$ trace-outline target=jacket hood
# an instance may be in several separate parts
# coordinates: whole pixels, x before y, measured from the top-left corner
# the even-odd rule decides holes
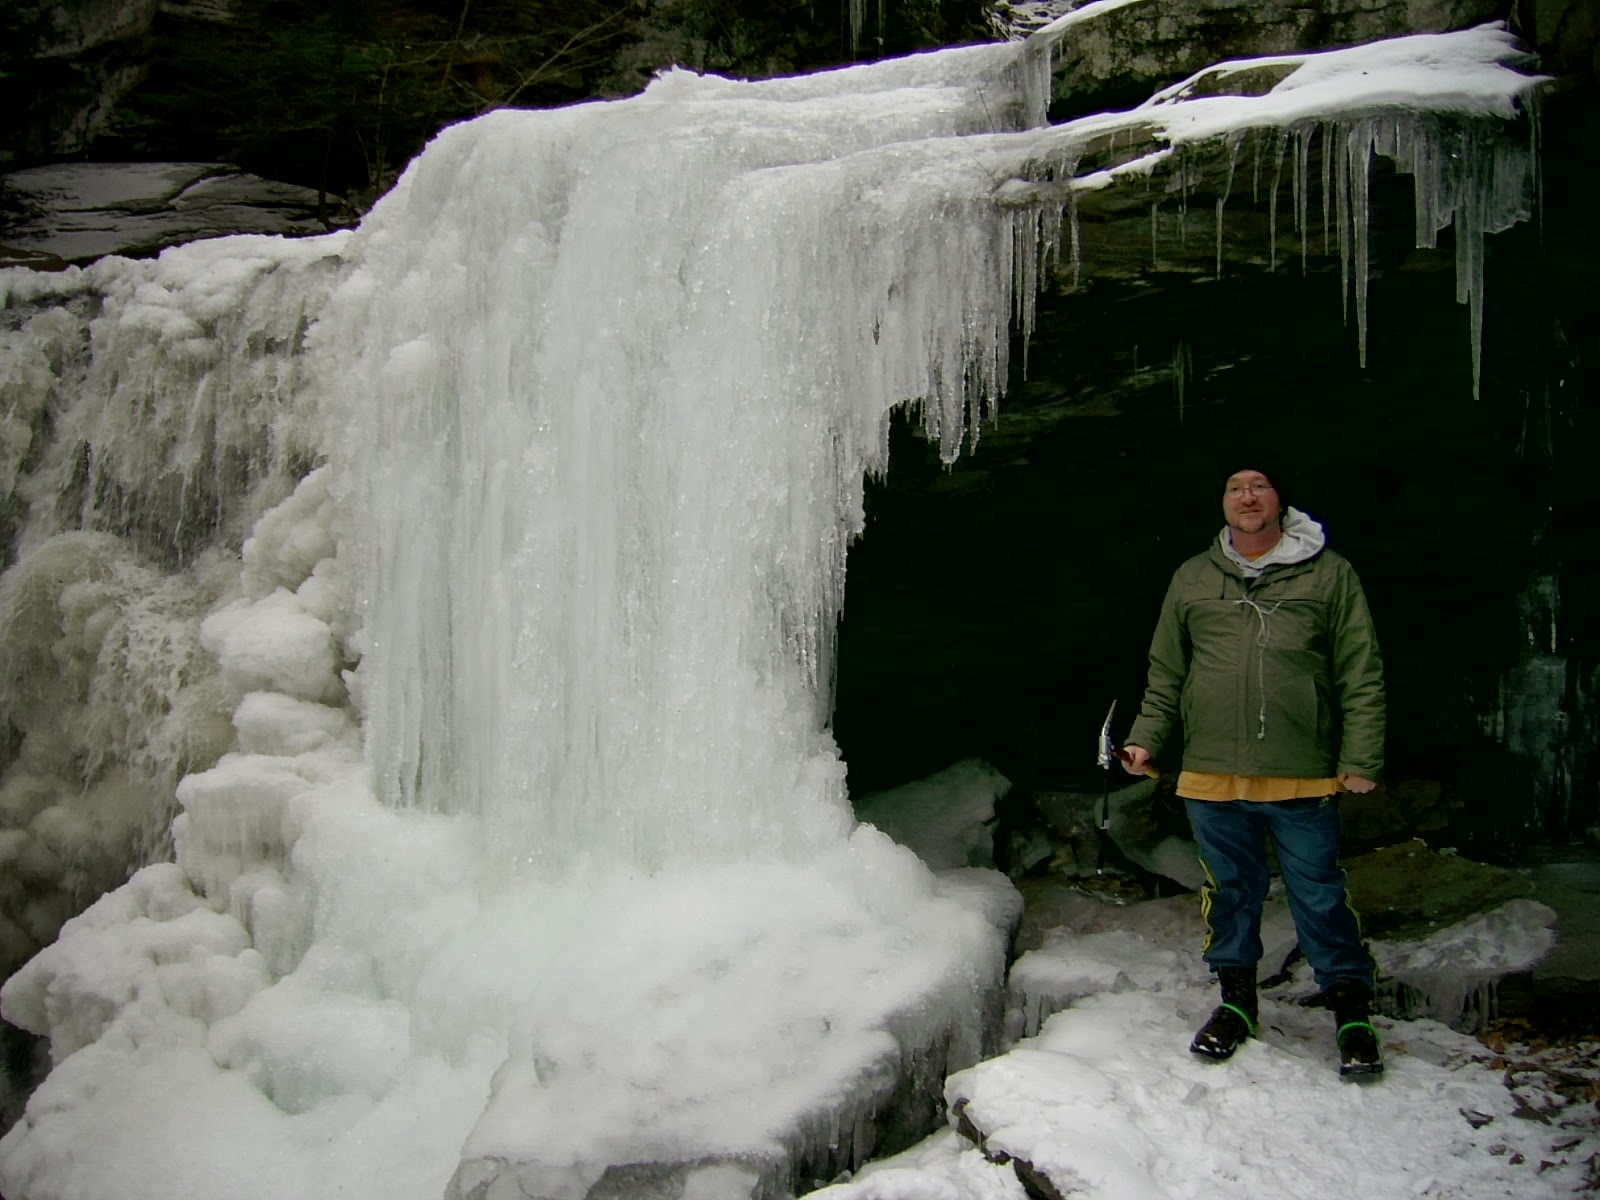
[[[1255,559],[1248,559],[1238,552],[1233,544],[1231,528],[1224,526],[1218,538],[1218,546],[1224,557],[1238,568],[1247,580],[1258,578],[1271,566],[1296,564],[1310,560],[1325,549],[1327,543],[1324,527],[1305,513],[1291,506],[1286,510],[1282,524],[1282,537],[1269,551]]]

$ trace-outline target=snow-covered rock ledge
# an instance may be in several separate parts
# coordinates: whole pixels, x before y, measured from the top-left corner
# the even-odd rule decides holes
[[[1035,1035],[1052,1015],[1091,995],[1165,988],[1176,978],[1195,986],[1207,985],[1210,976],[1196,953],[1205,935],[1197,899],[1187,896],[1119,908],[1088,903],[1078,911],[1079,927],[1063,926],[1046,935],[1045,945],[1022,955],[1009,973],[1007,1028],[1012,1039]],[[1515,898],[1481,913],[1472,913],[1425,936],[1370,942],[1379,970],[1378,1007],[1393,1019],[1432,1018],[1465,1032],[1475,1032],[1496,1015],[1495,992],[1502,980],[1529,973],[1555,949],[1557,913],[1534,899]],[[1318,992],[1309,967],[1298,953],[1292,916],[1277,884],[1263,912],[1262,994],[1280,1004],[1298,1004]]]
[[[1576,1046],[1545,1071],[1537,1049],[1493,1051],[1465,1032],[1428,1017],[1376,1016],[1388,1066],[1382,1081],[1366,1087],[1339,1079],[1331,1014],[1296,1002],[1314,988],[1304,972],[1264,994],[1258,1034],[1226,1064],[1189,1054],[1189,1038],[1216,1003],[1216,992],[1175,901],[1119,908],[1104,905],[1110,927],[1084,934],[1063,930],[1048,948],[1026,954],[1012,971],[1013,1002],[1027,1011],[1030,1031],[1006,1052],[952,1076],[946,1088],[950,1127],[904,1154],[870,1164],[853,1179],[812,1193],[819,1200],[1204,1200],[1224,1193],[1255,1197],[1335,1194],[1493,1200],[1508,1195],[1553,1199],[1592,1189],[1600,1135],[1589,1101],[1600,1076],[1596,1045]],[[1442,980],[1471,981],[1483,971],[1527,964],[1549,946],[1548,910],[1529,901],[1513,901],[1494,912],[1459,923],[1413,946],[1404,964],[1393,946],[1374,947],[1395,970],[1433,969]],[[1281,947],[1286,913],[1272,912],[1266,940]]]
[[[87,264],[110,254],[144,258],[168,247],[203,239],[240,234],[303,236],[327,233],[335,217],[347,218],[337,197],[320,196],[315,189],[268,180],[222,163],[63,163],[22,169],[0,177],[0,185],[24,214],[0,228],[0,266],[24,266],[40,269],[53,265]]]

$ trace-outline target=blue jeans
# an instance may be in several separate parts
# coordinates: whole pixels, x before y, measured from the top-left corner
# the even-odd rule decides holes
[[[1270,885],[1264,839],[1272,837],[1301,948],[1312,967],[1319,986],[1326,989],[1338,978],[1358,979],[1370,989],[1375,983],[1375,964],[1363,941],[1358,917],[1347,898],[1345,873],[1338,863],[1339,815],[1335,796],[1266,802],[1185,800],[1207,878],[1200,895],[1208,932],[1202,952],[1211,967],[1255,967],[1263,952],[1260,932],[1262,909]]]

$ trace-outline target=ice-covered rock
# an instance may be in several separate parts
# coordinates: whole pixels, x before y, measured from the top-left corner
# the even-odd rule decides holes
[[[1468,1031],[1480,1030],[1499,1014],[1497,991],[1501,982],[1513,976],[1527,975],[1551,954],[1558,942],[1557,911],[1533,899],[1518,898],[1410,943],[1375,942],[1372,949],[1381,967],[1380,994],[1386,1010],[1402,1016],[1427,1016]]]
[[[993,866],[996,805],[1010,790],[1011,783],[989,763],[969,758],[919,781],[853,799],[856,817],[879,828],[900,843],[915,851],[933,869]]]

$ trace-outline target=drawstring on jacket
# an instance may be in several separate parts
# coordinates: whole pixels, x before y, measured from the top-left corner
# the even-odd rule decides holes
[[[1234,601],[1236,605],[1248,606],[1257,615],[1259,627],[1256,643],[1257,649],[1258,689],[1260,698],[1257,739],[1264,740],[1266,735],[1266,719],[1267,715],[1264,674],[1264,655],[1270,639],[1270,617],[1286,602],[1281,599],[1267,607],[1248,596]]]

